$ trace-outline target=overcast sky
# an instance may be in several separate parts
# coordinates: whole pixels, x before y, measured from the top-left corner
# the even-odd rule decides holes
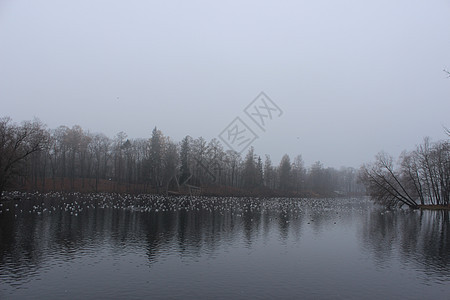
[[[148,138],[155,126],[178,142],[186,135],[214,139],[238,116],[260,137],[252,144],[259,155],[270,154],[275,163],[286,153],[293,157],[300,153],[308,166],[318,160],[331,167],[350,166],[354,167],[371,160],[378,151],[384,150],[396,156],[404,149],[411,149],[427,135],[436,140],[445,138],[442,126],[450,127],[450,80],[442,70],[450,68],[450,1],[397,1],[393,0],[359,1],[316,0],[306,1],[157,1],[79,0],[75,1],[47,0],[0,0],[0,116],[11,116],[16,122],[37,117],[51,128],[77,124],[92,132],[102,132],[111,137],[122,130],[132,138]],[[264,132],[249,119],[243,111],[262,90],[282,109],[282,115],[271,120]]]

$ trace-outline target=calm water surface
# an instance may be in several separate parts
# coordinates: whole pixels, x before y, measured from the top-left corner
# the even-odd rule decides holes
[[[424,212],[405,210],[389,211],[373,205],[365,198],[313,200],[309,199],[201,198],[168,198],[149,196],[116,198],[110,195],[49,195],[22,197],[21,200],[5,201],[0,204],[0,299],[54,298],[77,299],[140,299],[144,298],[197,299],[418,299],[450,299],[450,225],[448,212]]]

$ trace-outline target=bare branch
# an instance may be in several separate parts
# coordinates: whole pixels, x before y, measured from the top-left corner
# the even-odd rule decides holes
[[[449,137],[450,135],[450,128],[448,128],[444,126],[443,127],[444,131]]]

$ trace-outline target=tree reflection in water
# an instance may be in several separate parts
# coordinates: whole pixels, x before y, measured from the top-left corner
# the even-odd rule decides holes
[[[26,277],[36,275],[40,266],[44,265],[49,259],[59,259],[67,261],[94,251],[97,248],[106,246],[116,253],[130,251],[134,248],[145,248],[150,265],[169,252],[176,252],[181,256],[195,257],[201,255],[202,251],[212,253],[223,243],[233,245],[243,234],[248,248],[252,246],[252,241],[261,233],[266,236],[270,234],[273,224],[278,224],[279,236],[286,240],[288,230],[294,219],[295,231],[299,235],[301,210],[299,201],[284,199],[262,200],[254,198],[171,198],[155,196],[145,196],[127,199],[110,195],[75,195],[62,197],[56,194],[25,201],[12,201],[3,203],[0,218],[0,261],[3,277],[26,280]]]
[[[363,222],[361,233],[361,239],[365,248],[369,250],[373,255],[379,266],[383,267],[389,264],[393,256],[400,255],[403,262],[415,264],[427,274],[432,275],[439,275],[450,276],[450,238],[449,231],[450,227],[449,216],[449,211],[431,211],[409,210],[394,211],[376,210],[368,214]]]

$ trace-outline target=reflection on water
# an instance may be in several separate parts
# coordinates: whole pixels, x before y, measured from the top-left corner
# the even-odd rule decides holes
[[[433,211],[403,210],[394,212],[380,210],[369,213],[364,220],[360,237],[367,250],[372,253],[375,260],[381,267],[389,264],[393,256],[399,255],[402,262],[407,263],[414,262],[416,268],[421,269],[427,276],[434,276],[438,280],[443,278],[447,281],[450,276],[450,236],[449,232],[450,228],[449,215],[449,211]]]
[[[2,202],[0,208],[0,298],[28,297],[32,295],[75,298],[86,297],[91,298],[112,296],[127,298],[157,297],[188,298],[204,297],[227,298],[307,297],[312,298],[372,298],[401,296],[405,298],[448,295],[450,282],[449,212],[387,211],[372,206],[368,199],[334,199],[312,200],[236,198],[168,198],[152,196],[128,197],[116,197],[104,194],[92,195],[66,195],[50,194],[29,199]],[[411,283],[411,288],[400,292],[387,273],[403,286]]]

